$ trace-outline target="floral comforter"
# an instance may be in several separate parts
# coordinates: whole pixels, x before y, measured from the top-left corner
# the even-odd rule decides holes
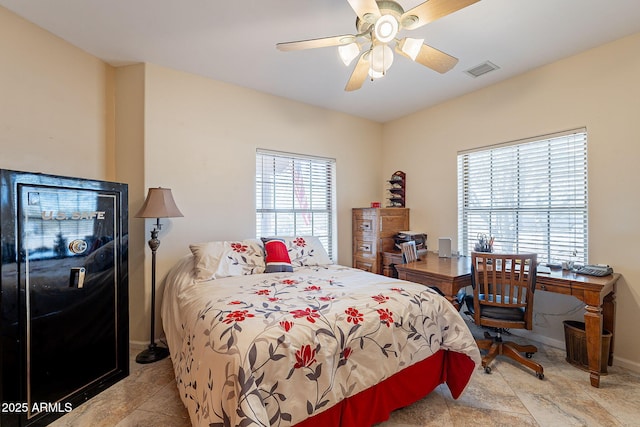
[[[192,279],[193,261],[187,256],[167,275],[162,311],[164,327],[171,353],[179,392],[195,426],[291,426],[328,408],[336,403],[378,383],[406,367],[429,357],[442,348],[468,355],[477,365],[480,360],[478,349],[468,328],[449,302],[426,287],[340,266],[298,268],[294,273],[258,274],[198,282]]]

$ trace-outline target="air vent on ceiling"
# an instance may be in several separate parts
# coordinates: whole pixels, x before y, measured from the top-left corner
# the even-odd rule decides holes
[[[466,73],[475,78],[488,73],[496,70],[500,68],[500,67],[496,65],[489,61],[485,61],[479,65],[465,71]]]

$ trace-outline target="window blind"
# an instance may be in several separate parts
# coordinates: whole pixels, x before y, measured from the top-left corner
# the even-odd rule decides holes
[[[335,223],[335,160],[333,159],[262,150],[258,149],[256,155],[256,233],[258,238],[269,236],[316,236],[322,243],[331,259],[334,259],[335,249],[334,235]]]
[[[458,233],[460,253],[469,255],[481,235],[495,238],[494,252],[538,253],[538,261],[549,262],[573,261],[586,264],[588,260],[587,137],[586,128],[500,145],[458,154]]]

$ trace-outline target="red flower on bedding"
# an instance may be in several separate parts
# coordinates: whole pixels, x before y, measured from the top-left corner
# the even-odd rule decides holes
[[[388,327],[389,327],[392,322],[393,324],[393,313],[391,312],[387,309],[378,309],[377,311],[380,317],[380,321]]]
[[[280,281],[280,283],[291,286],[297,284],[298,282],[297,280],[289,279],[284,279]]]
[[[381,304],[389,300],[389,297],[380,294],[376,295],[371,297],[376,301]]]
[[[298,237],[292,242],[297,246],[302,247],[306,246],[306,242],[305,242],[304,238],[300,237]]]
[[[238,301],[237,300],[229,302],[230,305],[238,305],[243,303],[242,301]]]
[[[400,293],[404,291],[404,289],[400,288],[391,288],[392,291],[398,292]]]
[[[316,352],[310,345],[303,345],[296,353],[296,362],[293,368],[309,367],[316,362],[315,356]]]
[[[347,360],[349,357],[353,352],[353,350],[349,347],[344,348],[344,349],[341,354],[341,358],[345,360]]]
[[[248,310],[236,310],[226,315],[226,318],[222,321],[225,323],[230,324],[234,322],[239,322],[245,320],[245,318],[249,318],[254,317],[254,314],[248,313]]]
[[[345,312],[347,315],[347,321],[355,324],[359,324],[359,323],[364,321],[363,315],[356,309],[352,307],[350,307],[345,310]]]
[[[324,302],[327,302],[332,300],[335,299],[333,296],[322,296],[318,298],[318,299]]]
[[[276,297],[270,297],[267,299],[271,302],[276,302],[280,300],[280,298]]]
[[[306,317],[307,320],[312,323],[315,323],[315,318],[319,318],[320,316],[315,309],[312,309],[308,307],[304,310],[296,310],[289,312],[294,315],[294,318],[299,318]]]
[[[243,245],[242,243],[231,243],[231,248],[236,252],[246,252],[246,251],[248,247],[247,245]]]
[[[320,291],[321,289],[321,287],[316,285],[312,285],[305,288],[305,291]]]
[[[282,328],[287,332],[293,327],[294,323],[290,321],[282,321],[279,323]]]
[[[264,290],[259,290],[255,292],[258,295],[268,295],[270,294],[270,290],[268,289],[262,289]]]

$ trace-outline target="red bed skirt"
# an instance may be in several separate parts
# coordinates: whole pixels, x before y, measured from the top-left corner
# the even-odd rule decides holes
[[[446,382],[454,398],[458,398],[466,386],[475,367],[474,362],[465,354],[441,350],[431,357],[406,368],[376,385],[344,400],[330,408],[296,425],[296,427],[360,427],[369,426],[387,420],[391,412],[397,409],[411,404],[421,399],[427,395],[440,384]]]

